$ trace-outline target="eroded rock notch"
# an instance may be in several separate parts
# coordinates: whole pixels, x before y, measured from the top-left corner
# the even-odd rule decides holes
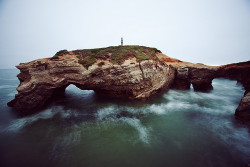
[[[18,65],[17,67],[21,72],[18,76],[20,83],[17,89],[18,93],[15,97],[15,99],[9,102],[8,105],[22,112],[29,112],[34,109],[42,107],[50,98],[55,93],[62,92],[69,84],[73,84],[83,90],[94,90],[95,92],[102,93],[115,97],[133,99],[144,99],[149,97],[164,88],[169,88],[174,79],[175,73],[175,69],[156,56],[161,52],[156,49],[152,48],[137,46],[119,46],[99,49],[85,50],[78,50],[69,52],[65,50],[58,52],[54,57],[50,58],[41,59]]]
[[[236,80],[242,84],[246,90],[245,94],[236,110],[235,116],[240,120],[250,122],[250,102],[249,98],[250,86],[250,61],[241,63],[232,64],[221,66],[209,66],[202,64],[196,64],[182,61],[168,57],[155,48],[151,48],[142,46],[119,46],[96,49],[90,49],[69,51],[65,50],[57,52],[55,56],[51,58],[46,58],[20,64],[16,67],[21,70],[18,76],[20,83],[17,89],[18,93],[13,100],[7,104],[24,113],[28,113],[33,110],[41,107],[55,94],[62,93],[70,83],[83,90],[93,90],[96,92],[105,94],[114,97],[133,99],[146,99],[163,89],[168,90],[170,87],[185,90],[190,88],[191,83],[195,91],[201,91],[206,92],[212,90],[212,79],[221,77]]]

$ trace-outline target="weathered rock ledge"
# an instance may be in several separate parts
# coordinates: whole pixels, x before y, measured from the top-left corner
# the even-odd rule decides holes
[[[40,59],[26,63],[22,63],[16,67],[21,70],[18,76],[20,83],[17,89],[18,93],[13,100],[7,104],[24,113],[28,113],[35,109],[42,107],[53,95],[64,91],[69,84],[73,84],[83,90],[93,90],[98,93],[103,93],[115,97],[133,99],[145,99],[150,97],[163,89],[169,90],[170,86],[177,89],[189,89],[192,84],[195,91],[208,91],[212,89],[212,79],[221,77],[236,80],[242,84],[246,90],[245,95],[242,99],[236,111],[235,116],[240,120],[250,122],[250,62],[239,63],[220,66],[209,66],[201,64],[195,64],[171,58],[163,54],[158,49],[136,46],[120,46],[91,50],[61,51],[53,58],[48,58]]]
[[[143,55],[138,55],[139,59],[134,55],[123,55],[127,58],[122,62],[112,62],[112,60],[118,60],[110,56],[115,53],[110,52],[105,56],[97,58],[96,61],[89,66],[84,66],[79,59],[80,53],[76,52],[66,52],[54,58],[49,58],[41,59],[18,65],[17,67],[21,72],[18,76],[20,83],[17,89],[18,93],[15,97],[15,99],[9,102],[8,105],[22,112],[26,113],[41,107],[56,93],[64,91],[69,84],[73,84],[83,90],[94,90],[95,92],[102,93],[115,97],[133,99],[145,99],[149,97],[164,88],[169,88],[173,81],[174,80],[175,72],[174,68],[168,65],[164,62],[157,58],[157,50],[154,56],[158,59],[154,59],[149,57],[144,58]],[[141,51],[135,51],[135,55]]]
[[[225,78],[235,80],[243,85],[245,92],[244,97],[242,98],[240,103],[236,110],[235,114],[236,118],[246,123],[250,123],[250,61],[246,62],[230,64],[221,66],[209,66],[201,64],[195,64],[187,62],[182,62],[175,60],[166,64],[171,65],[176,69],[176,76],[174,82],[172,86],[173,88],[185,90],[190,88],[191,83],[195,91],[200,91],[207,92],[213,89],[212,82],[213,78]]]

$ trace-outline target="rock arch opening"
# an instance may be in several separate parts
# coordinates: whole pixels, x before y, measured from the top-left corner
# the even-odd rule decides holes
[[[78,87],[77,84],[71,83],[69,84],[68,84],[64,86],[57,88],[54,89],[53,96],[56,97],[73,96],[79,97],[92,96],[95,94],[95,91],[90,89],[85,89],[82,87]]]
[[[94,90],[89,90],[81,89],[74,84],[69,84],[62,87],[56,88],[54,91],[50,101],[49,104],[63,106],[67,108],[74,108],[72,109],[78,108],[85,105],[93,102],[96,98],[96,94]]]

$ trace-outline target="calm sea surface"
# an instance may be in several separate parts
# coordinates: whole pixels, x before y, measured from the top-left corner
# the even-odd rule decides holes
[[[163,167],[234,167],[245,166],[250,158],[250,135],[249,130],[234,119],[234,113],[244,92],[243,88],[234,81],[223,79],[213,79],[214,90],[209,93],[194,92],[192,89],[188,91],[171,90],[155,98],[145,102],[118,100],[96,95],[93,91],[77,89],[73,84],[67,88],[65,96],[56,99],[43,110],[32,115],[23,117],[19,116],[12,108],[7,107],[6,103],[14,98],[19,81],[16,76],[19,72],[18,70],[0,70],[0,166],[4,167],[13,166],[38,167],[42,166],[64,167],[85,166],[116,167],[120,166]]]

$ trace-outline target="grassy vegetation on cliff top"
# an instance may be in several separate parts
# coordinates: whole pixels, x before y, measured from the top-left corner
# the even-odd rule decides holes
[[[53,57],[50,58],[53,59],[57,59],[59,55],[60,56],[61,56],[68,53],[68,51],[66,50],[62,50],[58,51]]]
[[[75,54],[78,55],[79,61],[79,62],[87,68],[95,63],[97,59],[101,59],[105,60],[106,59],[110,59],[112,63],[117,64],[121,64],[127,59],[130,57],[134,57],[139,61],[152,59],[153,60],[157,60],[158,62],[158,58],[156,56],[156,52],[162,52],[156,49],[157,48],[152,48],[143,46],[135,45],[128,45],[126,46],[112,46],[104,48],[90,49],[77,50],[71,51]],[[52,59],[56,58],[62,54],[66,53],[68,51],[63,50],[58,52],[57,53]]]

